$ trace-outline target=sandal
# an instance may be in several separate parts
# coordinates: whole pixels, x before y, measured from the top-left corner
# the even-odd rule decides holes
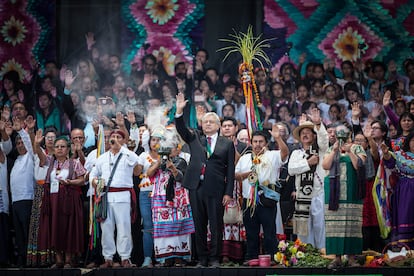
[[[130,259],[124,259],[126,260],[122,260],[121,265],[121,267],[128,268],[136,267],[136,265],[132,263]]]

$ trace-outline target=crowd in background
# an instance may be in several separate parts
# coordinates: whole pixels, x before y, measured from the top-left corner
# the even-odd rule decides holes
[[[231,195],[234,201],[222,200],[227,204],[239,204],[246,209],[246,201],[251,195],[243,182],[251,172],[241,176],[236,162],[246,154],[251,154],[251,160],[264,153],[254,149],[255,137],[264,137],[266,142],[261,148],[283,152],[280,143],[286,144],[291,155],[297,150],[296,157],[306,156],[303,168],[293,166],[288,157],[277,159],[278,179],[282,184],[278,206],[268,207],[278,211],[268,215],[274,222],[274,231],[263,229],[265,243],[256,250],[273,255],[277,249],[276,237],[266,240],[266,233],[287,234],[287,221],[294,220],[293,233],[304,239],[313,234],[316,238],[307,242],[337,257],[330,267],[339,267],[341,254],[356,255],[367,249],[381,251],[388,239],[414,244],[414,217],[413,212],[414,190],[414,59],[407,58],[402,65],[392,61],[342,62],[339,75],[330,61],[319,62],[306,60],[306,55],[301,55],[298,65],[288,62],[275,69],[255,68],[254,75],[261,103],[259,110],[263,130],[272,130],[249,138],[246,128],[246,109],[239,77],[233,72],[221,72],[208,65],[209,53],[203,49],[197,50],[193,62],[180,62],[175,65],[175,76],[169,76],[163,68],[163,56],[144,55],[140,65],[133,64],[130,75],[122,71],[120,56],[102,51],[97,45],[91,33],[86,38],[88,53],[69,66],[60,66],[54,61],[47,61],[41,69],[34,63],[31,83],[21,83],[18,72],[10,71],[2,76],[0,132],[1,136],[0,161],[0,265],[70,267],[80,265],[114,267],[118,257],[120,266],[131,267],[135,262],[151,268],[156,262],[166,266],[187,264],[197,259],[198,238],[190,239],[200,222],[193,218],[191,207],[192,197],[183,183],[193,154],[191,143],[174,131],[173,148],[166,168],[161,167],[159,145],[166,138],[165,129],[154,128],[153,119],[159,115],[166,117],[164,126],[175,123],[181,115],[187,126],[205,133],[205,115],[217,114],[220,135],[232,141],[235,149],[236,174]],[[139,210],[136,220],[129,221],[132,232],[125,242],[116,257],[104,241],[92,250],[89,245],[89,197],[93,194],[91,173],[96,178],[107,168],[96,160],[98,125],[104,126],[106,151],[114,149],[111,138],[128,149],[126,163],[131,165],[130,192],[136,194],[135,208]],[[219,261],[214,259],[212,264],[244,261],[255,258],[248,241],[252,228],[246,229],[242,223],[233,224],[219,223],[222,243]],[[392,230],[387,239],[381,238],[372,190],[379,167],[388,171]],[[343,232],[361,233],[347,240],[348,236],[338,236],[337,217],[338,208],[354,227],[343,226]],[[174,232],[181,239],[175,240],[162,234],[178,223],[184,228]],[[168,202],[170,216],[181,218],[163,223],[164,202]],[[163,246],[168,243],[187,245],[171,254]],[[303,191],[306,180],[297,178],[305,173],[312,190],[311,195]],[[215,230],[206,232],[209,241],[218,239]],[[351,242],[352,248],[339,245],[338,237]],[[301,205],[306,203],[310,210],[300,214]],[[104,232],[114,230],[107,224]],[[306,227],[299,223],[304,218]],[[68,216],[62,220],[61,212]]]

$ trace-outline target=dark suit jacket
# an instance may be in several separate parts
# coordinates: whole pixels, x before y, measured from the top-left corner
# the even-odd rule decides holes
[[[184,176],[183,186],[190,190],[196,190],[200,184],[200,174],[202,166],[205,162],[206,167],[202,188],[206,195],[215,195],[219,196],[228,195],[232,198],[234,185],[235,159],[235,151],[233,142],[224,137],[218,136],[214,151],[208,160],[207,158],[206,149],[206,137],[196,130],[190,131],[185,125],[183,116],[175,119],[177,131],[185,142],[189,145],[191,156],[190,161]]]

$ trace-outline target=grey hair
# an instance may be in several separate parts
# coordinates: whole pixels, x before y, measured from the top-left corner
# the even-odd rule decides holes
[[[214,112],[209,112],[205,114],[204,114],[201,120],[204,121],[207,117],[211,116],[215,118],[213,119],[215,119],[217,124],[220,125],[220,119],[218,115]]]

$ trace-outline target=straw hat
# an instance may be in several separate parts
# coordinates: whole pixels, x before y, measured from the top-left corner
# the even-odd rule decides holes
[[[309,121],[306,121],[294,129],[293,133],[292,133],[294,138],[299,141],[300,139],[300,132],[305,128],[311,129],[314,134],[316,134],[316,132],[314,130],[314,125],[313,123]]]

